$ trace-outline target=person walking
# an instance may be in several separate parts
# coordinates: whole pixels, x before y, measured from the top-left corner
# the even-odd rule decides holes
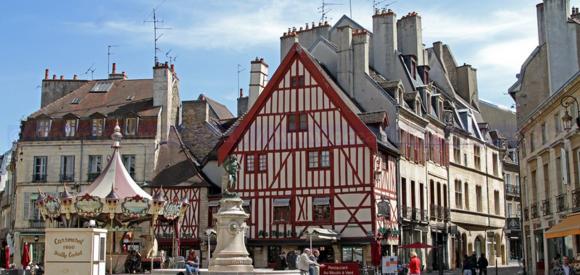
[[[312,264],[316,266],[320,266],[316,262],[311,260],[310,257],[312,254],[311,250],[309,248],[305,248],[302,253],[299,257],[297,262],[297,266],[300,271],[302,275],[314,275],[310,273],[310,265]]]
[[[276,261],[275,271],[276,270],[285,270],[288,266],[286,259],[286,255],[284,251],[282,251],[280,255],[278,257]]]
[[[409,274],[421,274],[421,262],[417,255],[415,251],[411,251],[410,254],[409,270]]]
[[[562,267],[561,265],[562,274],[567,275],[576,275],[575,269],[569,265],[569,258],[566,256],[565,255],[562,259]]]
[[[477,265],[479,269],[479,273],[480,275],[485,274],[487,275],[487,268],[489,263],[484,254],[483,253],[479,256],[481,257],[478,259]]]
[[[471,259],[468,255],[464,255],[463,267],[462,272],[463,270],[463,275],[476,275],[472,273],[472,266]]]

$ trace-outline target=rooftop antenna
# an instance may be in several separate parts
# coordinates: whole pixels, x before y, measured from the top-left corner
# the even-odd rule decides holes
[[[116,47],[118,47],[118,45],[107,45],[107,74],[111,73],[110,72],[110,59],[111,55],[115,54],[112,51],[111,53],[111,48]]]
[[[88,75],[89,71],[91,74],[91,80],[93,80],[93,76],[96,69],[94,67],[94,63],[85,71],[84,75]]]
[[[170,54],[172,51],[171,49],[165,53],[166,58],[170,59],[169,60],[169,63],[172,64],[174,63],[177,57],[177,56],[170,55]]]
[[[158,25],[159,23],[163,23],[163,20],[158,20],[156,14],[156,8],[154,8],[152,14],[153,12],[153,20],[147,20],[143,22],[149,23],[153,23],[154,37],[154,61],[156,65],[158,62],[157,52],[160,51],[160,50],[157,45],[158,40],[163,36],[163,33],[162,33],[158,35],[158,30],[167,30],[171,28],[167,28],[159,27]]]
[[[328,16],[327,16],[332,10],[327,7],[330,6],[337,5],[341,5],[343,4],[335,3],[331,3],[327,2],[324,0],[322,0],[322,3],[320,7],[318,7],[318,9],[321,15],[321,19],[319,19],[323,22],[328,21]]]
[[[388,1],[386,0],[373,0],[373,12],[375,12],[381,8],[386,8],[399,1],[392,1],[387,3],[383,5],[380,5]]]
[[[237,64],[237,91],[241,90],[240,89],[240,73],[244,71],[246,69],[241,66],[243,65]]]

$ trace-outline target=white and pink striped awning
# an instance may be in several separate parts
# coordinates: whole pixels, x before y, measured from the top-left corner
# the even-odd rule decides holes
[[[94,180],[92,184],[79,194],[80,195],[88,194],[92,196],[103,198],[110,194],[112,190],[122,200],[125,198],[139,196],[150,200],[152,199],[151,195],[146,192],[138,185],[137,185],[128,172],[123,164],[119,150],[121,137],[120,128],[117,124],[111,138],[114,140],[112,157],[109,160],[107,165],[98,177]]]

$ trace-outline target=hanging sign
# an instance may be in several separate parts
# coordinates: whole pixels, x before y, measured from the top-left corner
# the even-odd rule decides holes
[[[75,203],[75,209],[76,207],[78,215],[93,216],[99,214],[102,212],[103,204],[100,199],[99,197],[94,197],[88,194],[85,194],[84,196],[77,198],[76,202]]]
[[[52,218],[54,218],[60,216],[60,203],[58,199],[51,196],[49,196],[44,200],[44,205],[46,210],[46,214]]]
[[[167,220],[172,220],[178,217],[179,217],[182,206],[182,202],[175,200],[165,205],[163,214],[164,218],[169,219]]]
[[[139,197],[129,197],[131,198],[126,198],[124,202],[122,204],[122,210],[125,215],[130,216],[136,216],[141,217],[147,215],[150,206],[149,201],[148,199]]]

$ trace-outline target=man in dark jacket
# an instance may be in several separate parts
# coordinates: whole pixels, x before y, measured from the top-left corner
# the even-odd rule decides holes
[[[480,256],[479,261],[478,259],[477,265],[480,271],[479,275],[485,274],[487,275],[487,271],[488,261],[483,253]]]

